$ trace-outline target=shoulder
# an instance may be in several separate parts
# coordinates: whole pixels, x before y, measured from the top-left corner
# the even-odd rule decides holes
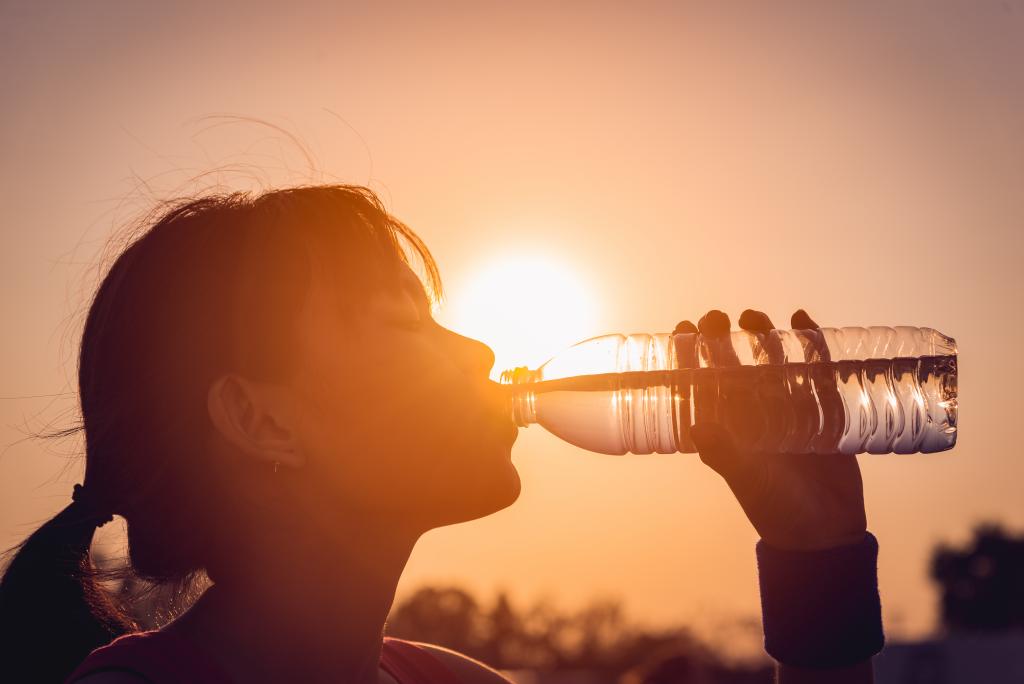
[[[94,650],[82,661],[66,681],[70,684],[154,684],[160,682],[192,682],[196,684],[225,684],[228,680],[218,666],[198,647],[189,640],[164,631],[135,632],[119,637],[110,643]]]
[[[149,684],[149,680],[135,674],[123,671],[110,670],[106,671],[96,672],[77,679],[72,680],[70,684]]]
[[[456,651],[432,644],[419,642],[410,642],[429,652],[442,662],[464,684],[511,684],[509,680],[496,670],[483,663]]]

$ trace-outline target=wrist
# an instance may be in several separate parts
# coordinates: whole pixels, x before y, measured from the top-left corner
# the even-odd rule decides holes
[[[882,649],[884,641],[877,581],[877,540],[868,531],[853,544],[818,550],[779,549],[762,540],[757,545],[757,553],[766,651],[779,662],[793,667],[814,669],[848,667],[866,660]]]
[[[826,551],[836,548],[861,544],[868,533],[865,528],[853,531],[819,535],[815,537],[806,534],[794,535],[775,535],[768,533],[761,535],[761,541],[775,549],[781,550],[809,552]]]

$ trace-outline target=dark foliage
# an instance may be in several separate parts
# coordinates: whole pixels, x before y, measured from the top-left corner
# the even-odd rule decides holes
[[[654,631],[639,628],[626,622],[619,603],[607,601],[595,602],[576,612],[559,611],[543,601],[519,610],[503,592],[487,607],[467,592],[456,587],[427,587],[419,590],[392,610],[386,632],[392,636],[437,644],[463,653],[499,669],[585,670],[604,673],[613,679],[625,675],[624,681],[637,683],[683,681],[735,684],[771,681],[771,668],[767,666],[752,668],[734,667],[722,662],[712,651],[683,628]]]
[[[941,618],[944,627],[951,631],[990,632],[1024,628],[1024,535],[1014,536],[995,523],[977,526],[970,542],[960,548],[938,547],[934,552],[931,565],[931,577],[941,586]]]

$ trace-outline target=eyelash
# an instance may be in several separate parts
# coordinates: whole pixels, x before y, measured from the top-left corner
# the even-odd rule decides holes
[[[409,295],[412,297],[414,306],[418,317],[415,321],[410,320],[406,318],[400,318],[393,321],[395,327],[414,332],[422,331],[432,319],[429,305],[420,303],[419,299],[414,295]]]
[[[417,332],[423,330],[431,319],[420,311],[417,320],[399,319],[392,322],[397,327],[406,330]]]

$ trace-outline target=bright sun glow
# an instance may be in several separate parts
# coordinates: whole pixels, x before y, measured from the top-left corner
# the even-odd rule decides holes
[[[496,361],[490,377],[497,380],[502,370],[523,365],[535,368],[561,350],[594,334],[596,302],[593,292],[568,264],[554,257],[531,255],[508,255],[484,264],[479,270],[454,283],[455,287],[448,290],[448,300],[441,313],[440,319],[455,331],[487,343],[495,351]]]

